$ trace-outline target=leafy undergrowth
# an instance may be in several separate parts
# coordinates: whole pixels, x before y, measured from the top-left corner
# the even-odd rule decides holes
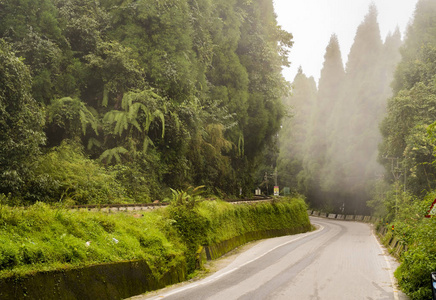
[[[303,227],[311,228],[306,211],[306,205],[302,199],[285,199],[271,203],[265,203],[234,205],[221,201],[204,201],[200,198],[195,198],[195,205],[189,206],[172,204],[167,208],[140,214],[126,213],[109,214],[100,212],[74,211],[60,208],[54,208],[42,203],[38,203],[25,209],[0,206],[0,278],[14,275],[25,275],[33,272],[84,266],[102,263],[143,259],[147,261],[153,272],[158,278],[181,260],[186,260],[189,273],[195,272],[195,257],[199,246],[222,241],[248,232],[261,230]]]
[[[406,201],[403,202],[399,208],[397,216],[394,222],[395,236],[397,238],[408,246],[408,250],[401,255],[400,260],[400,265],[394,273],[402,290],[413,300],[418,300],[431,299],[432,297],[430,273],[436,271],[436,217],[430,218],[424,218],[432,202],[436,196],[436,192],[428,194],[424,200],[412,199],[412,197],[405,197]]]
[[[140,217],[136,217],[131,214],[108,214],[96,212],[74,211],[63,209],[53,209],[43,203],[38,203],[25,210],[0,205],[0,277],[4,277],[14,274],[26,274],[34,271],[49,270],[83,266],[101,263],[141,259],[145,259],[155,274],[159,276],[167,271],[169,267],[181,259],[184,248],[169,220],[154,212],[146,213]]]

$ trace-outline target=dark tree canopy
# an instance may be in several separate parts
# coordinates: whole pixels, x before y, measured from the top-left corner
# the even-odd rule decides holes
[[[46,124],[44,128],[47,138],[46,152],[50,152],[68,140],[78,144],[78,148],[60,147],[58,152],[82,148],[83,155],[104,165],[124,186],[129,187],[131,200],[140,201],[163,197],[170,188],[181,188],[192,185],[207,185],[210,192],[235,195],[242,186],[245,194],[252,193],[257,180],[255,173],[263,163],[265,150],[272,144],[284,114],[281,98],[288,93],[289,87],[281,74],[281,67],[288,64],[287,55],[292,43],[292,36],[277,25],[272,0],[240,1],[233,0],[211,1],[166,0],[162,1],[142,0],[136,1],[116,0],[91,1],[87,0],[58,1],[54,0],[20,1],[0,2],[0,38],[7,40],[11,48],[28,68],[26,86],[28,95],[46,108]],[[38,185],[38,194],[45,188]]]
[[[30,92],[31,84],[31,78],[28,69],[24,64],[22,60],[15,56],[10,47],[5,41],[0,39],[0,61],[2,62],[0,66],[0,150],[0,193],[20,193],[24,186],[25,181],[29,179],[30,167],[39,153],[39,146],[44,143],[45,138],[42,131],[43,121],[43,114],[41,109],[32,97]]]

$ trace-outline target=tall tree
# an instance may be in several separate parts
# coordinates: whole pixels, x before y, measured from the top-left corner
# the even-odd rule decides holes
[[[333,198],[337,200],[336,194],[332,197],[327,196],[333,191],[339,191],[338,186],[342,165],[338,163],[338,151],[342,151],[342,147],[337,147],[341,139],[342,123],[346,115],[344,105],[347,107],[343,100],[343,90],[345,82],[345,72],[342,60],[342,57],[337,36],[334,33],[331,37],[324,56],[324,61],[320,76],[316,110],[314,115],[311,133],[317,138],[312,140],[310,147],[310,153],[307,158],[318,162],[319,168],[312,175],[317,177],[318,185],[314,194],[319,199],[313,199],[313,201],[324,202],[325,207],[338,206],[331,203]]]
[[[391,174],[391,165],[389,161],[382,158],[387,157],[398,158],[403,173],[405,173],[407,189],[418,195],[435,188],[434,179],[436,175],[436,170],[431,163],[433,150],[432,142],[426,134],[426,127],[434,122],[436,115],[434,111],[435,101],[434,81],[436,77],[436,4],[432,1],[421,0],[417,3],[414,20],[408,28],[405,41],[401,49],[401,60],[395,73],[395,78],[393,82],[394,96],[389,100],[387,114],[381,125],[381,130],[383,137],[383,141],[380,147],[379,159],[385,166],[389,180],[394,180]]]
[[[315,81],[312,77],[308,78],[300,67],[292,85],[292,96],[285,97],[284,105],[289,114],[283,119],[282,128],[279,134],[279,156],[277,159],[277,169],[279,182],[279,186],[284,187],[289,187],[294,191],[306,194],[315,188],[312,185],[312,181],[306,173],[305,175],[304,161],[307,155],[307,146],[311,137],[309,132],[312,112],[314,111],[317,91]]]
[[[25,183],[30,179],[31,173],[31,166],[39,153],[39,146],[44,143],[45,137],[42,131],[43,121],[43,115],[42,110],[30,94],[31,82],[30,74],[28,69],[20,59],[15,56],[10,47],[4,40],[0,39],[0,61],[2,61],[0,68],[0,183],[0,193],[11,193],[19,194],[24,188]]]

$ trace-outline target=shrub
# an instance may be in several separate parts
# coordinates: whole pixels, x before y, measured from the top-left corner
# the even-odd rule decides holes
[[[32,203],[39,201],[48,202],[59,202],[71,204],[93,204],[122,203],[131,202],[131,199],[126,196],[126,192],[116,179],[114,174],[110,172],[96,162],[85,157],[80,146],[71,141],[67,142],[64,141],[59,147],[56,147],[39,159],[35,172],[35,177],[29,186],[28,191],[27,200]]]
[[[434,238],[436,235],[436,218],[428,219],[424,218],[431,204],[435,197],[435,193],[431,193],[423,200],[414,199],[408,202],[403,202],[400,207],[398,213],[395,223],[395,236],[406,243],[409,249],[401,256],[400,260],[401,264],[396,271],[395,275],[402,290],[413,300],[431,299],[431,286],[430,273],[436,271],[436,244]]]

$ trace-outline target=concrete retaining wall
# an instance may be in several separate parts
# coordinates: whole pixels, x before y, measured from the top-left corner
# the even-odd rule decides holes
[[[147,263],[142,261],[135,261],[105,264],[97,265],[84,268],[40,272],[30,275],[22,277],[12,277],[0,280],[0,299],[45,299],[49,300],[68,299],[79,299],[83,300],[100,299],[122,299],[161,288],[167,285],[177,283],[186,279],[186,266],[183,261],[174,267],[160,278],[156,278]]]
[[[213,260],[220,257],[225,254],[239,246],[251,241],[275,237],[300,233],[309,231],[311,229],[311,225],[306,226],[296,227],[294,228],[269,230],[250,232],[230,239],[222,242],[207,246],[204,246],[204,251],[208,260]]]

